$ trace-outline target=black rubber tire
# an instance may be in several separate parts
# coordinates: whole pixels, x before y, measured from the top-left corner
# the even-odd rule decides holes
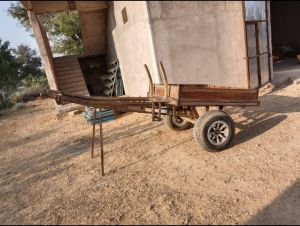
[[[186,120],[180,118],[182,121],[182,123],[176,123],[172,120],[175,120],[175,116],[170,116],[168,115],[164,117],[164,121],[167,126],[171,129],[175,131],[181,131],[186,130],[192,127],[193,125],[192,123]]]
[[[226,113],[222,111],[217,110],[213,110],[205,113],[200,117],[199,117],[194,125],[193,134],[195,140],[197,144],[205,148],[207,151],[214,152],[220,151],[226,149],[230,144],[235,134],[235,126],[234,122],[230,116]],[[207,136],[209,127],[216,121],[222,121],[228,124],[228,138],[223,144],[219,145],[214,144],[210,142]]]

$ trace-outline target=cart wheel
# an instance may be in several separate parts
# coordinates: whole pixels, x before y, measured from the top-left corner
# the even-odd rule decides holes
[[[165,124],[171,129],[176,131],[180,131],[185,130],[191,128],[193,124],[190,122],[186,120],[181,118],[182,117],[168,116],[170,115],[166,116],[165,115],[164,120]]]
[[[199,117],[194,126],[193,132],[194,138],[197,144],[201,145],[207,150],[212,152],[217,151],[223,150],[228,147],[232,140],[234,136],[235,132],[235,127],[234,122],[230,116],[226,113],[218,110],[212,110],[214,111],[209,111],[205,113],[200,117]]]

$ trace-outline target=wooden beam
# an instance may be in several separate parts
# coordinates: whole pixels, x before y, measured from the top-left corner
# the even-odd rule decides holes
[[[31,1],[21,1],[22,4],[26,10],[32,10],[32,5]]]
[[[85,12],[88,11],[102,10],[107,8],[108,7],[106,1],[22,1],[22,3],[27,10],[33,10],[36,15],[41,14],[54,13],[66,11],[76,10]]]
[[[52,89],[57,90],[57,86],[54,67],[53,60],[53,58],[50,46],[48,40],[46,32],[41,22],[41,18],[32,11],[28,11],[28,14],[33,30],[38,46],[43,65],[46,73],[47,79],[51,90]]]
[[[35,14],[39,14],[54,13],[62,11],[66,11],[70,10],[69,7],[69,5],[67,1],[32,1],[32,10],[33,10]]]
[[[108,8],[107,2],[105,1],[75,1],[76,9],[79,11],[84,11],[99,10]]]

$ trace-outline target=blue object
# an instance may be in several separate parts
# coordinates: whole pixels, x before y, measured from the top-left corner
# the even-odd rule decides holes
[[[102,115],[101,119],[102,123],[110,121],[115,119],[114,111],[110,109],[102,109]],[[82,114],[86,120],[89,124],[93,124],[94,112],[94,108],[90,107],[86,107],[84,112]],[[95,124],[99,124],[100,122],[100,112],[97,108],[96,113],[96,117]]]

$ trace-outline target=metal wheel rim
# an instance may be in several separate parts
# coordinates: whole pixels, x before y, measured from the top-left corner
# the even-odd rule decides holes
[[[207,133],[207,137],[210,143],[211,143],[214,145],[221,145],[227,142],[229,138],[229,124],[224,121],[219,121],[216,121],[209,126]]]
[[[176,117],[172,116],[172,120],[175,125],[180,127],[181,126],[184,124],[185,124],[185,120],[179,117]]]

